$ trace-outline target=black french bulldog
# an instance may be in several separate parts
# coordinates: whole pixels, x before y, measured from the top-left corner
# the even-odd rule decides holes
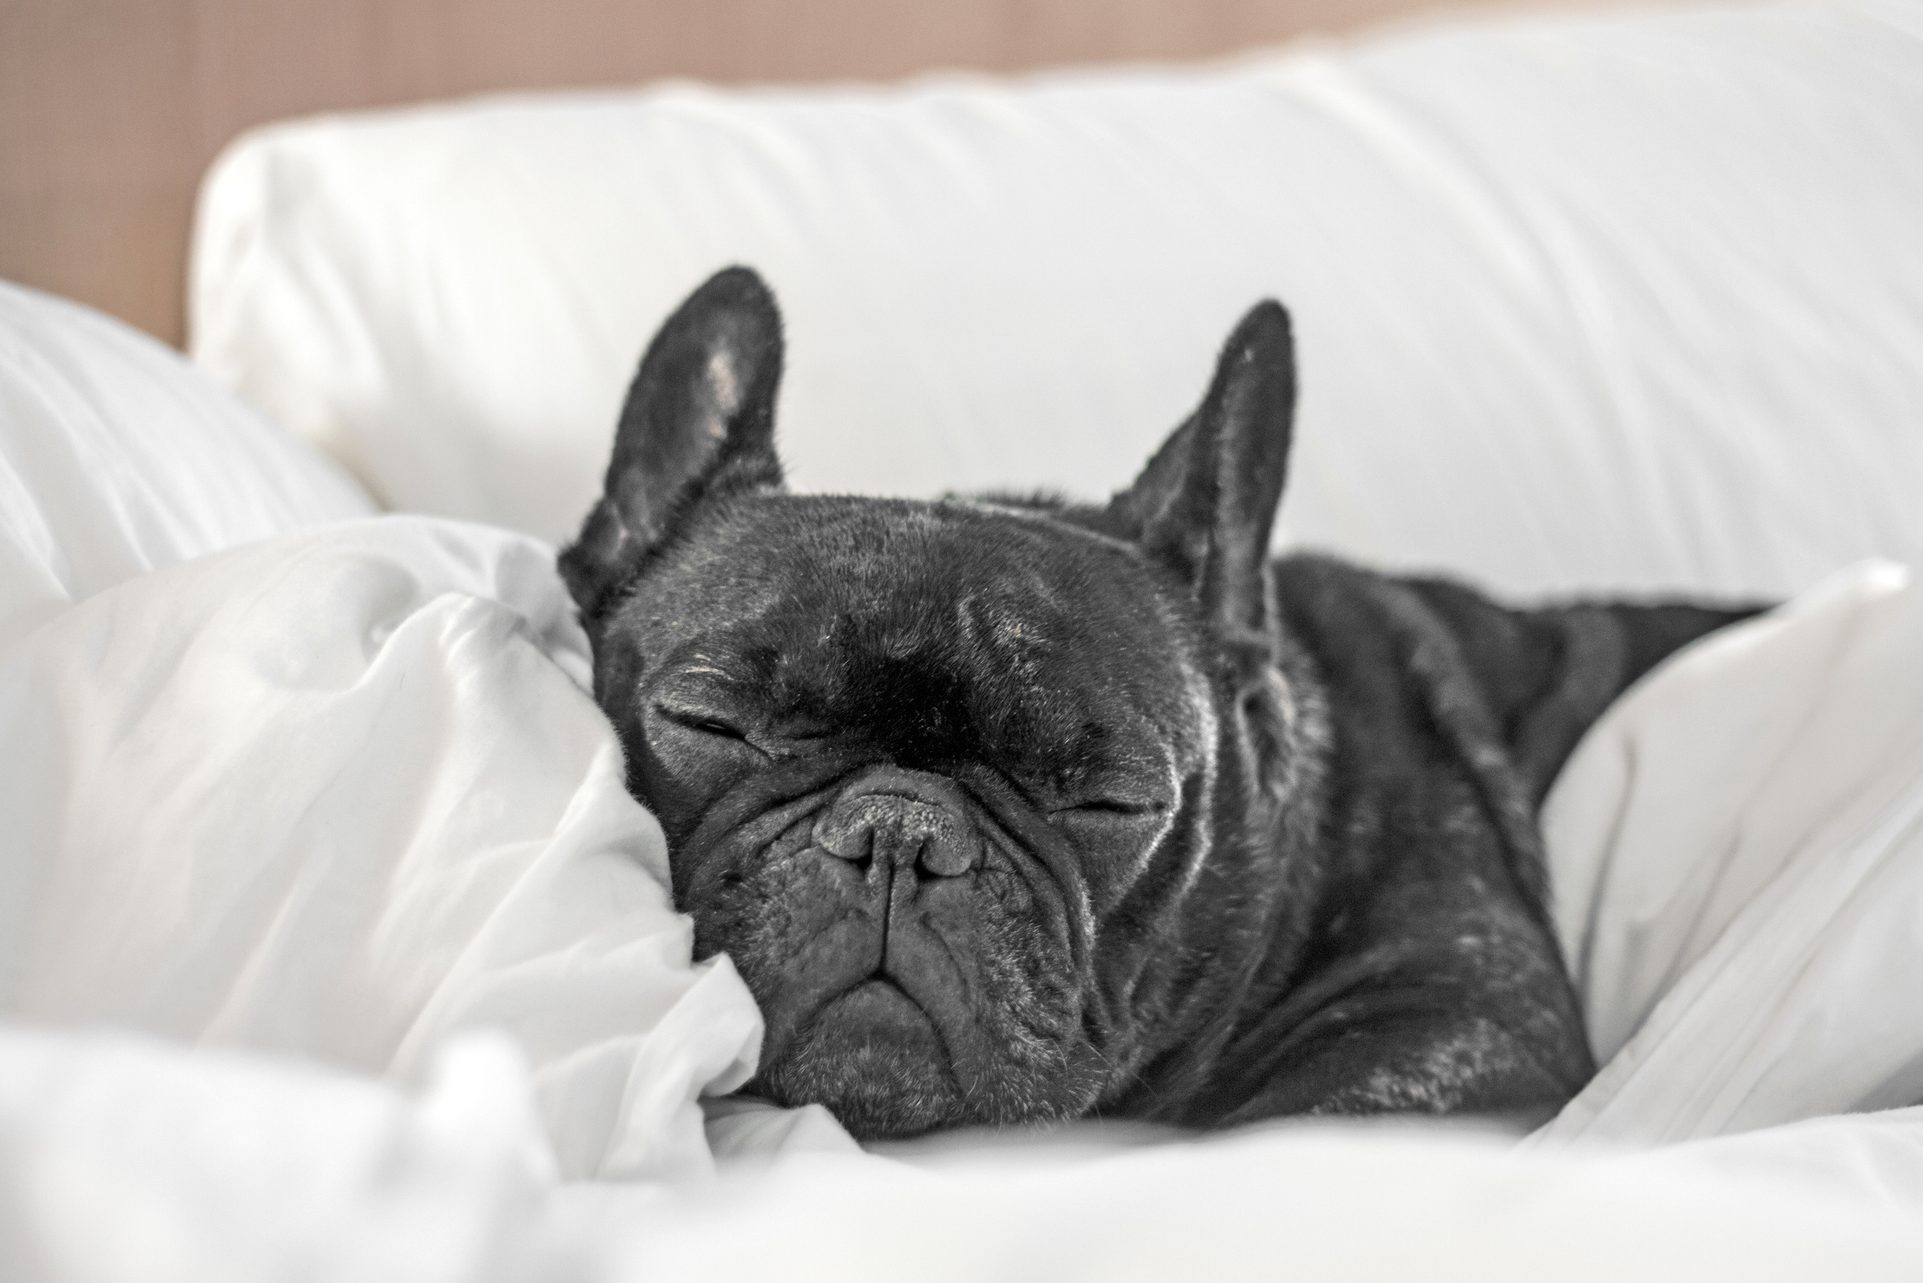
[[[1284,484],[1296,384],[1289,317],[1274,301],[1254,308],[1229,337],[1204,400],[1129,488],[1098,508],[1043,498],[892,500],[786,494],[772,430],[783,343],[775,301],[756,275],[736,267],[711,278],[671,317],[648,350],[624,407],[603,494],[560,564],[593,644],[595,693],[626,747],[630,787],[666,829],[678,904],[694,918],[697,956],[728,952],[767,1017],[756,1090],[783,1103],[822,1102],[863,1138],[1101,1114],[1206,1127],[1301,1113],[1545,1111],[1568,1099],[1594,1072],[1580,1013],[1549,919],[1536,808],[1579,736],[1623,688],[1680,645],[1751,612],[1680,605],[1581,604],[1515,611],[1444,580],[1385,577],[1320,556],[1268,557],[1271,523]]]

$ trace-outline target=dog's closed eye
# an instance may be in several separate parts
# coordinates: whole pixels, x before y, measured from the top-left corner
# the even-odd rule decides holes
[[[1093,816],[1102,816],[1127,819],[1157,817],[1165,813],[1168,808],[1166,803],[1158,800],[1116,797],[1101,797],[1085,800],[1057,810],[1058,814],[1065,812]]]
[[[654,704],[654,711],[663,719],[686,730],[718,738],[747,741],[747,730],[724,715],[712,710],[662,702]]]
[[[1160,799],[1132,794],[1107,794],[1086,797],[1052,810],[1048,817],[1059,832],[1089,852],[1138,852],[1167,830],[1171,806]]]

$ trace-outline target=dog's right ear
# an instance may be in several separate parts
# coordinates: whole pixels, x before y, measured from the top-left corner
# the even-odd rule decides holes
[[[773,412],[781,374],[783,347],[780,317],[773,296],[757,274],[745,267],[730,267],[707,280],[665,322],[645,354],[624,404],[602,495],[588,515],[578,539],[560,556],[560,570],[583,616],[592,621],[656,549],[702,504],[742,491],[780,487],[783,474],[773,446]]]
[[[1133,485],[1110,500],[1110,518],[1151,554],[1187,577],[1205,621],[1225,631],[1265,637],[1272,617],[1268,571],[1269,539],[1286,476],[1296,396],[1296,369],[1291,321],[1281,304],[1268,299],[1245,315],[1224,345],[1203,403],[1155,454]]]

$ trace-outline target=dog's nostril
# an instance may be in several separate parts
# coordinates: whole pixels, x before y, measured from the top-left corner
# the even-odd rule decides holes
[[[951,835],[949,839],[924,842],[919,855],[919,865],[925,873],[938,877],[959,877],[971,871],[978,864],[979,844],[963,838],[957,840]]]
[[[862,824],[848,825],[825,824],[816,826],[815,837],[820,848],[838,858],[858,864],[865,864],[871,860],[874,852],[875,834],[873,828]]]

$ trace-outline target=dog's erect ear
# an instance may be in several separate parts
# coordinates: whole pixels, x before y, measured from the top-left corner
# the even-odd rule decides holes
[[[773,413],[781,373],[783,345],[780,318],[772,294],[753,270],[733,266],[708,279],[666,321],[647,350],[624,403],[602,495],[586,519],[579,539],[562,554],[559,567],[578,606],[589,619],[600,613],[611,594],[701,503],[746,490],[779,487],[783,478],[773,444]]]
[[[1159,449],[1133,485],[1113,498],[1109,513],[1151,553],[1173,564],[1190,578],[1203,616],[1222,630],[1264,630],[1268,623],[1267,559],[1269,539],[1286,472],[1296,394],[1296,375],[1290,320],[1282,305],[1271,300],[1260,303],[1242,319],[1223,348],[1211,384],[1200,407]]]

